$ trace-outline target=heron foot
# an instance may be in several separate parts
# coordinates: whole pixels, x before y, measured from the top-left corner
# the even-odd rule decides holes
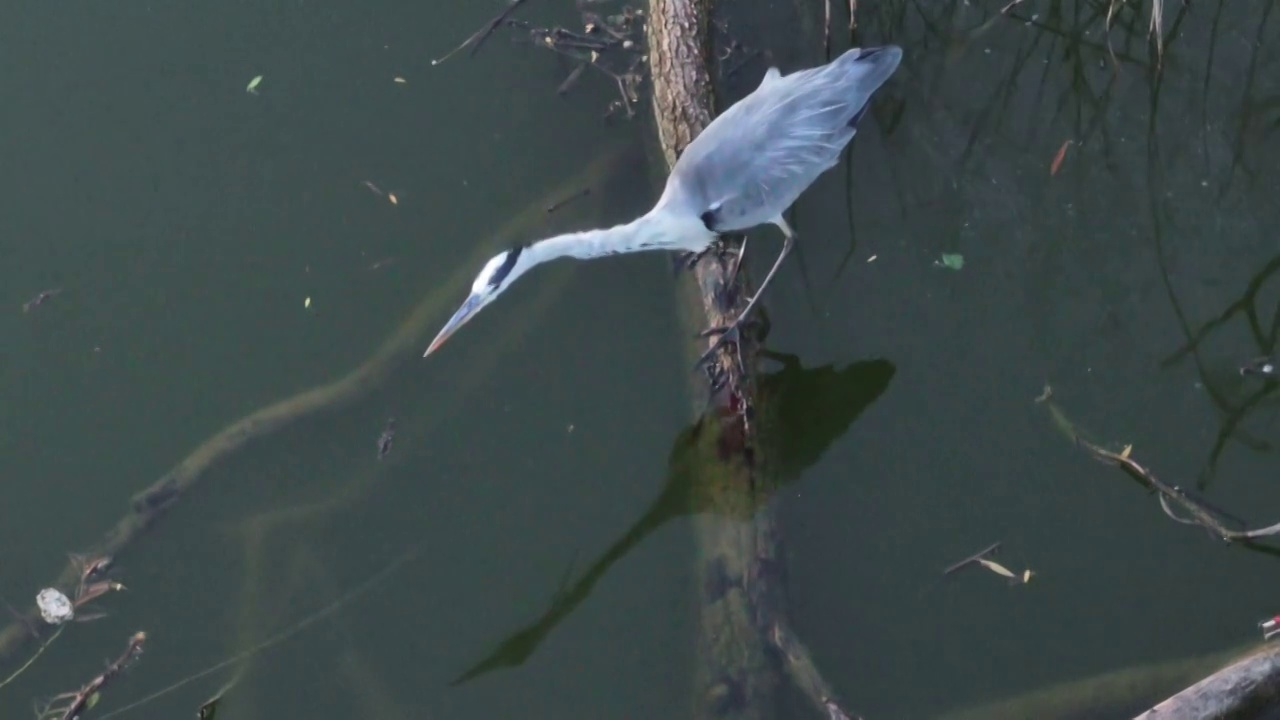
[[[750,318],[740,317],[729,325],[708,328],[699,332],[695,337],[700,338],[707,338],[718,335],[736,334],[739,329],[760,329],[766,326],[764,322],[755,318]]]
[[[704,365],[727,343],[734,343],[741,347],[741,330],[746,329],[761,329],[766,326],[758,320],[748,318],[746,312],[737,318],[734,322],[726,326],[709,328],[699,333],[696,337],[705,338],[717,335],[719,336],[709,349],[703,353],[695,364],[695,369]]]

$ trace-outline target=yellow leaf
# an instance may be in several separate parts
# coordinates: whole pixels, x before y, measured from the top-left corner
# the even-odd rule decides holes
[[[403,84],[407,83],[407,79],[398,76],[393,79],[395,83]]]
[[[305,298],[304,303],[304,308],[309,308],[311,304],[311,299],[309,296]]]
[[[1128,459],[1130,455],[1132,448],[1132,444],[1126,444],[1119,456],[1123,459]]]
[[[1022,579],[1022,583],[1026,584],[1034,574],[1030,569],[1024,571]]]

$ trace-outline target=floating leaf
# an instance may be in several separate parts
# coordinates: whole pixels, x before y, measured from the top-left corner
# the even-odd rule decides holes
[[[1005,577],[1013,579],[1018,579],[1017,575],[1002,565],[994,561],[984,558],[980,558],[976,561],[993,572]]]
[[[938,264],[949,269],[958,271],[962,269],[964,265],[964,257],[960,254],[953,254],[943,253]]]
[[[1068,149],[1072,142],[1071,140],[1066,140],[1059,149],[1052,160],[1050,168],[1050,176],[1056,175],[1064,160]]]
[[[264,75],[257,75],[251,79],[246,88],[247,93],[257,94],[257,88],[263,79]]]

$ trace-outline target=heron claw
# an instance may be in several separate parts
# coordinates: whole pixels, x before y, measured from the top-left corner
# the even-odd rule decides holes
[[[709,361],[725,344],[730,342],[741,345],[741,329],[746,328],[757,328],[762,325],[758,320],[750,319],[743,315],[727,326],[709,328],[698,334],[698,338],[707,338],[715,335],[719,335],[715,342],[703,353],[695,364],[695,370]]]
[[[707,338],[718,335],[736,335],[739,328],[754,329],[758,329],[764,327],[765,323],[758,319],[754,318],[749,319],[741,317],[730,325],[708,328],[698,333],[695,338]]]

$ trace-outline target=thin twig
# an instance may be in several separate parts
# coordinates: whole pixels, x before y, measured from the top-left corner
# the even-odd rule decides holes
[[[1227,527],[1217,516],[1230,517],[1229,513],[1216,510],[1193,498],[1179,487],[1170,485],[1159,479],[1151,470],[1133,459],[1129,446],[1119,453],[1108,450],[1083,438],[1069,426],[1062,427],[1075,443],[1100,461],[1117,466],[1141,484],[1159,494],[1162,507],[1167,515],[1180,522],[1197,524],[1207,529],[1217,536],[1229,542],[1249,541],[1280,534],[1280,523],[1252,530],[1234,530]],[[1059,424],[1063,424],[1064,417],[1055,404],[1046,400]],[[1175,506],[1187,514],[1187,518],[1176,517],[1172,509]]]
[[[970,565],[975,564],[980,560],[987,558],[998,550],[1003,541],[998,541],[976,553],[965,558],[949,566],[943,571],[943,575],[949,575],[958,570]]]
[[[497,15],[455,48],[441,58],[431,60],[431,66],[439,64],[469,45],[474,44],[469,56],[473,56],[480,48],[497,27],[505,21],[515,10],[527,0],[512,0],[512,2]]]
[[[141,654],[146,635],[143,631],[132,635],[124,652],[101,673],[76,691],[58,696],[37,715],[42,718],[55,716],[60,720],[78,720],[91,705],[97,702],[100,693],[105,686],[122,673],[131,661]],[[53,708],[52,703],[60,699],[68,699],[71,701],[63,708]]]
[[[634,117],[634,112],[629,99],[627,90],[620,76],[614,75],[614,78],[623,101],[628,119]]]
[[[41,655],[58,637],[67,626],[64,624],[59,626],[53,635],[37,649],[37,651],[19,668],[3,681],[0,681],[0,688],[3,688],[14,680],[33,664]]]
[[[582,75],[587,63],[582,61],[575,67],[557,89],[556,92],[559,95],[564,95],[574,86]]]

